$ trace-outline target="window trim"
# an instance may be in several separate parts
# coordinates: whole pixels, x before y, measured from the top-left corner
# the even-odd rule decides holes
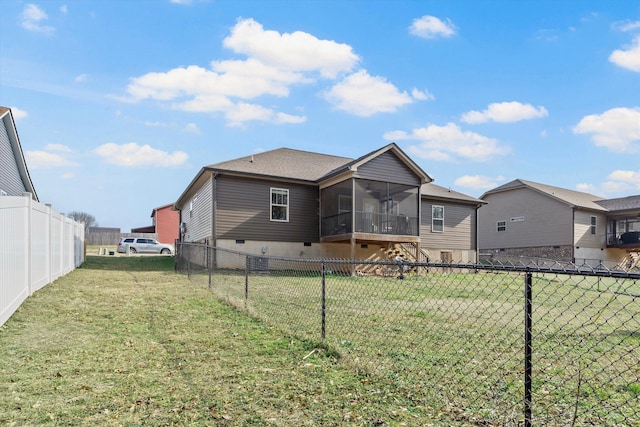
[[[499,220],[497,221],[496,222],[496,232],[505,232],[507,229],[507,221],[505,220]]]
[[[289,222],[289,216],[290,212],[289,208],[290,194],[289,189],[273,187],[270,187],[270,210],[269,208],[270,216],[270,221],[275,222]],[[278,219],[273,217],[273,206],[284,207],[285,209],[285,219]],[[278,204],[273,202],[273,198],[274,194],[286,194],[286,204]]]
[[[592,215],[591,217],[590,215],[590,235],[595,236],[597,233],[597,217]]]
[[[445,207],[442,205],[432,205],[431,224],[431,233],[444,233],[445,210]],[[442,214],[442,218],[436,218],[435,214],[438,209]],[[436,221],[440,221],[439,227],[442,229],[436,229]]]

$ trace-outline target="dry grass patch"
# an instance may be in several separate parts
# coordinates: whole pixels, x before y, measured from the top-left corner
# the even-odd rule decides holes
[[[41,290],[27,300],[0,330],[0,425],[126,425],[234,425],[258,426],[281,425],[453,425],[455,421],[397,393],[394,384],[359,375],[336,363],[336,354],[320,345],[287,337],[221,303],[207,288],[191,284],[186,277],[173,273],[173,257],[89,257],[85,265]]]

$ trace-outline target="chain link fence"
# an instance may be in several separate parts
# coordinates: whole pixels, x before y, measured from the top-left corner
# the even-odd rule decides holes
[[[363,373],[392,381],[405,399],[445,412],[462,424],[489,426],[551,425],[556,426],[640,426],[640,274],[616,270],[600,270],[565,264],[452,264],[376,262],[328,259],[316,260],[256,256],[194,244],[178,244],[175,269],[212,290],[218,297],[258,318],[297,337],[325,343],[342,361]]]

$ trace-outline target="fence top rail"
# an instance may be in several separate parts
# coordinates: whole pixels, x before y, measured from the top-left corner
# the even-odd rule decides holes
[[[535,261],[509,262],[458,263],[436,262],[413,262],[405,260],[366,260],[335,258],[301,258],[266,255],[237,251],[224,248],[220,248],[202,243],[178,242],[177,247],[187,246],[213,250],[248,257],[299,263],[320,264],[366,265],[401,266],[407,270],[411,268],[439,268],[469,270],[498,271],[505,271],[519,273],[542,273],[620,278],[625,279],[640,280],[640,272],[632,272],[616,268],[609,269],[603,266],[595,267],[551,260],[546,260],[545,265],[536,264]]]

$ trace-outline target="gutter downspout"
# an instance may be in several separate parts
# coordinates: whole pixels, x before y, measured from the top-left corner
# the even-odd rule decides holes
[[[571,235],[571,261],[574,265],[576,263],[575,252],[575,215],[576,211],[575,207],[572,208]]]
[[[475,237],[475,259],[474,263],[477,264],[479,263],[479,238],[478,233],[479,223],[478,210],[483,206],[481,205],[477,206],[476,205],[475,214],[475,231],[474,229]]]
[[[212,175],[212,244],[214,248],[217,247],[217,183],[218,171],[214,171]]]

